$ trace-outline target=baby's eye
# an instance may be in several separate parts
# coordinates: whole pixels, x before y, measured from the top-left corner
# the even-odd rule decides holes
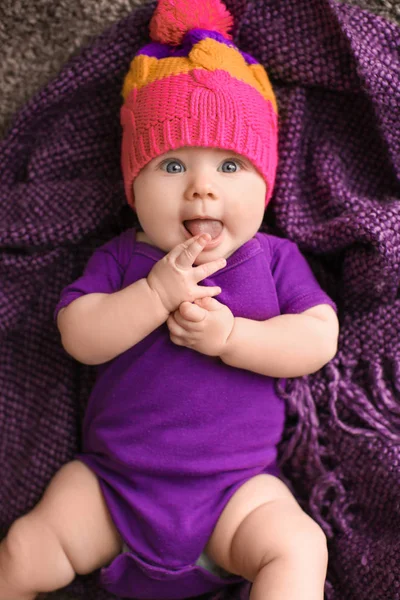
[[[161,169],[169,173],[180,173],[184,171],[184,167],[182,163],[179,161],[175,159],[171,160],[168,160],[162,163],[160,166]]]
[[[233,173],[241,169],[241,164],[238,160],[228,159],[230,160],[225,160],[221,166],[221,168],[222,172],[229,173]]]

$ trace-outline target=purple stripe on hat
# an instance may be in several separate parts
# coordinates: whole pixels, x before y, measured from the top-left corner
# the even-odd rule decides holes
[[[183,40],[183,46],[188,44],[193,45],[203,40],[210,38],[215,40],[220,43],[222,43],[237,50],[237,48],[233,42],[225,37],[220,33],[216,31],[207,30],[198,28],[194,28],[186,33]]]
[[[245,52],[241,51],[240,52],[241,54],[245,60],[247,64],[258,64],[258,61],[252,57],[252,56]]]
[[[168,45],[157,42],[153,42],[141,48],[135,56],[144,55],[160,59],[169,57],[172,55],[171,52],[172,47]]]
[[[157,42],[150,43],[139,50],[137,55],[144,55],[159,59],[173,57],[187,57],[195,44],[203,40],[210,38],[235,49],[241,54],[248,64],[257,64],[257,61],[248,54],[240,51],[235,45],[234,43],[226,38],[219,32],[195,28],[186,33],[180,46],[174,46]]]
[[[237,49],[235,45],[221,34],[215,31],[211,31],[202,29],[192,29],[184,36],[182,44],[179,46],[174,46],[157,42],[151,43],[140,49],[137,55],[144,54],[158,59],[170,57],[183,57],[188,56],[194,45],[199,42],[205,39],[211,38],[230,47]]]

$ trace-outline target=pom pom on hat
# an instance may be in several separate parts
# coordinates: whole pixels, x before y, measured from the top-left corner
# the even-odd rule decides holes
[[[211,31],[215,31],[224,35],[227,39],[231,39],[231,35],[227,32],[233,27],[233,18],[223,3],[219,0],[159,0],[159,1],[150,23],[150,36],[153,41],[176,46],[181,44],[186,33],[192,29],[198,28]]]

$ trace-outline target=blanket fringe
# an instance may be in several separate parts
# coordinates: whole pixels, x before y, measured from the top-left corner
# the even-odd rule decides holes
[[[343,370],[333,362],[326,366],[326,372],[331,381],[328,386],[329,392],[329,407],[335,422],[339,427],[348,433],[372,438],[378,435],[393,442],[399,443],[400,439],[400,407],[398,403],[399,389],[400,361],[386,357],[380,357],[370,362],[353,359],[340,359]],[[358,425],[352,424],[351,414],[357,419]],[[355,381],[363,381],[363,388]],[[357,379],[353,376],[357,370]]]
[[[327,419],[325,412],[328,407],[330,422],[349,434],[369,438],[380,437],[395,443],[400,442],[400,361],[386,356],[380,356],[370,361],[339,355],[311,380],[307,377],[278,382],[277,391],[286,403],[287,425],[284,438],[279,449],[281,467],[285,470],[286,465],[296,492],[300,493],[299,501],[304,505],[330,538],[338,531],[344,532],[351,526],[352,514],[350,508],[354,502],[349,496],[341,471],[341,466],[337,464],[336,449],[331,447],[326,428],[320,426],[318,411]],[[320,392],[322,383],[329,393]],[[322,438],[322,430],[326,432]]]
[[[291,479],[295,489],[295,493],[300,491],[301,497],[296,493],[299,500],[311,514],[324,530],[328,538],[333,538],[335,531],[345,531],[348,524],[347,512],[350,504],[346,498],[346,492],[337,472],[328,466],[331,458],[329,449],[321,437],[316,405],[306,377],[278,383],[278,393],[286,401],[287,419],[286,435],[279,449],[280,466],[284,468],[286,464],[290,464]],[[312,482],[312,489],[299,491],[304,485],[304,472],[307,480]],[[296,482],[297,473],[302,475],[297,487]]]

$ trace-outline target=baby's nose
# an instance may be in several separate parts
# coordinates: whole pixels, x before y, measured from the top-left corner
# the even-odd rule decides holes
[[[218,195],[216,188],[212,182],[208,179],[202,178],[204,179],[197,178],[191,182],[188,186],[187,192],[186,194],[189,199],[208,199],[212,200],[217,199]]]

